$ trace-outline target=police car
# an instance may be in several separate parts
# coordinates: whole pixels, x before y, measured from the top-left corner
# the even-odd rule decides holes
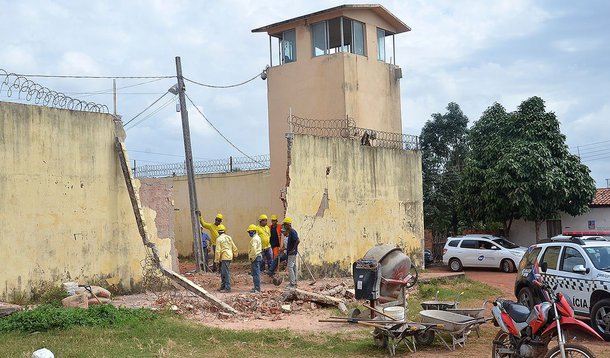
[[[531,246],[523,257],[518,268],[518,273],[515,284],[515,295],[521,303],[531,308],[542,300],[542,296],[537,286],[531,282],[535,274],[541,274],[544,281],[564,294],[577,314],[590,316],[592,327],[605,339],[610,341],[610,238],[599,236],[559,236]],[[539,272],[539,268],[544,264],[548,267],[546,273]]]

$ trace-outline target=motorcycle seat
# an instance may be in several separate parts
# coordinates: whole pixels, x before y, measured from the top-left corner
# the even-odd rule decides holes
[[[526,322],[527,319],[530,313],[530,309],[526,306],[507,300],[502,302],[502,305],[504,309],[515,322],[520,323]]]

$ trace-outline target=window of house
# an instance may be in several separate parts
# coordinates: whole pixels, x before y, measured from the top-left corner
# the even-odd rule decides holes
[[[287,63],[296,61],[296,32],[294,29],[282,32],[281,43],[282,63]]]
[[[365,55],[365,27],[364,23],[344,17],[337,18],[315,23],[311,25],[312,41],[312,54],[314,57],[328,54],[332,54],[340,52],[348,52],[360,55]]]

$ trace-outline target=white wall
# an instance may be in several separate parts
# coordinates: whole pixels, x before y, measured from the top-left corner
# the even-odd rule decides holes
[[[579,216],[571,216],[565,213],[561,214],[562,231],[610,231],[610,207],[601,207],[597,208],[591,208],[589,212]],[[518,220],[513,222],[510,233],[510,240],[522,246],[528,246],[535,243],[535,227],[533,222]],[[547,230],[546,222],[542,222],[540,229],[540,235],[541,239],[547,238]],[[588,223],[591,219],[595,221],[595,228],[590,230]]]

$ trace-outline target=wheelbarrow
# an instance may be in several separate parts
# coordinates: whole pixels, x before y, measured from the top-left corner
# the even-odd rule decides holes
[[[442,301],[438,300],[439,291],[437,291],[434,300],[430,300],[421,302],[421,305],[424,310],[441,310],[454,309],[459,306],[459,301],[464,292],[459,293],[454,301]]]
[[[480,325],[492,319],[490,318],[474,318],[469,316],[448,311],[438,310],[424,310],[420,312],[421,319],[423,324],[437,324],[430,331],[416,337],[418,343],[425,345],[429,345],[434,341],[435,333],[447,333],[451,338],[451,346],[440,334],[436,334],[449,350],[455,350],[456,346],[464,347],[467,341],[468,336],[473,329],[479,336],[479,329]]]

